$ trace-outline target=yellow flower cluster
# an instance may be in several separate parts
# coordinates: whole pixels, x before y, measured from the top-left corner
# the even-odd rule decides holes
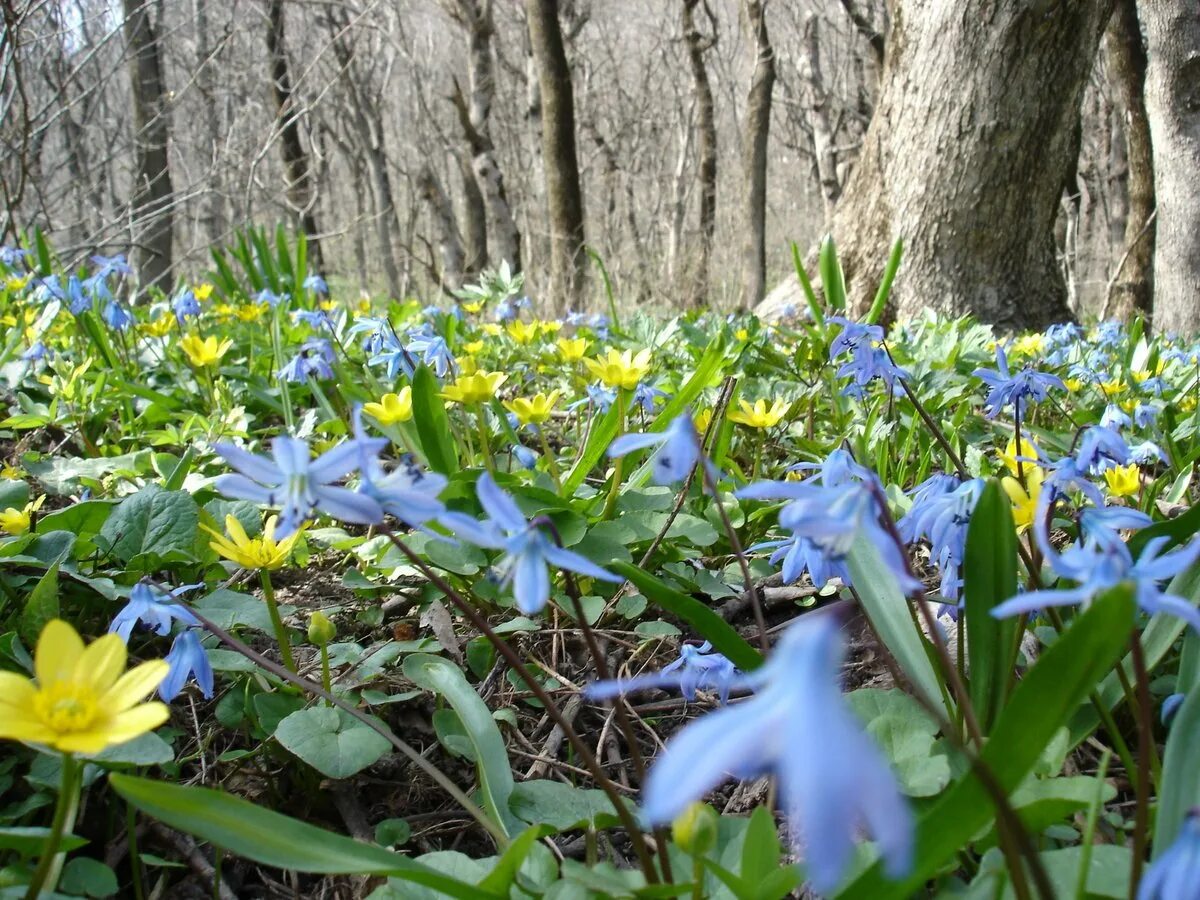
[[[365,403],[362,410],[372,417],[383,426],[409,421],[412,417],[412,392],[410,386],[405,386],[397,393],[388,393],[383,395],[379,402]]]
[[[790,404],[782,399],[776,399],[769,408],[764,399],[759,399],[752,405],[744,399],[739,399],[739,410],[730,411],[727,418],[735,423],[758,429],[765,429],[773,427],[781,421]]]
[[[635,354],[629,350],[622,352],[609,348],[605,356],[594,359],[585,359],[584,363],[594,377],[609,387],[630,390],[634,389],[638,383],[648,372],[650,368],[651,354],[649,349],[644,349]]]

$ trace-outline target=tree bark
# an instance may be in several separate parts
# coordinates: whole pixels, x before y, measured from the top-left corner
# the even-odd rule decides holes
[[[1147,49],[1145,96],[1153,153],[1154,185],[1157,201],[1153,312],[1155,329],[1190,334],[1200,330],[1200,181],[1197,176],[1200,171],[1200,7],[1195,0],[1157,0],[1137,4]]]
[[[703,7],[711,27],[711,35],[702,35],[695,21],[695,10],[701,0],[683,0],[682,15],[683,34],[686,45],[696,113],[696,143],[700,191],[699,204],[699,229],[700,239],[693,285],[689,292],[690,305],[697,307],[705,305],[708,297],[711,260],[716,223],[718,158],[714,97],[704,58],[704,54],[716,44],[718,32],[715,16],[706,0]]]
[[[542,115],[542,147],[549,218],[551,267],[550,294],[556,306],[576,307],[580,304],[585,275],[584,214],[576,145],[573,87],[557,11],[557,0],[525,0],[530,41],[538,72]]]
[[[776,75],[774,53],[768,35],[765,16],[767,0],[746,0],[745,8],[746,20],[753,43],[755,63],[747,100],[747,108],[743,129],[743,173],[746,198],[745,240],[743,250],[743,304],[749,308],[761,300],[765,291],[766,269],[766,218],[767,156],[771,109],[771,99]]]
[[[1137,313],[1147,315],[1151,313],[1156,230],[1154,221],[1155,199],[1153,156],[1145,99],[1147,57],[1138,20],[1135,0],[1117,0],[1107,36],[1107,46],[1110,77],[1117,89],[1123,124],[1126,171],[1125,185],[1126,189],[1125,219],[1118,260],[1120,268],[1113,281],[1111,293],[1105,302],[1105,313],[1111,312],[1122,319]]]
[[[833,218],[854,312],[862,313],[872,300],[892,243],[903,236],[905,257],[892,290],[892,313],[908,319],[928,306],[952,315],[967,313],[1006,329],[1039,328],[1070,317],[1052,233],[1066,179],[1072,168],[1081,97],[1111,8],[1112,0],[900,0],[894,5],[879,99],[861,151]],[[776,314],[786,304],[804,305],[794,276],[761,305],[763,315]]]
[[[819,49],[819,18],[810,12],[804,19],[804,52],[797,66],[802,86],[802,96],[807,119],[811,127],[815,165],[824,205],[826,223],[830,220],[834,206],[841,193],[841,185],[838,177],[833,132],[828,99],[820,64]]]
[[[123,0],[125,18],[124,29],[131,56],[130,69],[132,89],[135,161],[132,203],[132,228],[133,258],[142,288],[155,287],[165,292],[171,289],[173,241],[173,191],[168,152],[169,130],[168,100],[159,51],[159,36],[156,23],[151,20],[151,0]]]
[[[288,202],[298,218],[299,224],[307,239],[309,257],[318,272],[325,270],[315,213],[316,193],[311,164],[302,142],[299,125],[300,111],[296,107],[285,44],[284,0],[267,0],[268,27],[266,39],[273,94],[276,107],[281,150],[284,165]]]
[[[467,56],[468,96],[464,97],[456,81],[454,100],[471,154],[471,166],[478,190],[487,208],[489,222],[479,224],[484,227],[484,241],[473,242],[472,253],[480,251],[494,255],[493,265],[508,262],[513,272],[521,272],[521,234],[514,217],[491,135],[490,113],[495,94],[495,79],[491,42],[494,32],[492,0],[455,0],[450,12],[465,30],[467,37]],[[489,241],[486,229],[490,224],[491,236]]]
[[[440,279],[447,288],[456,288],[462,284],[464,256],[462,241],[456,226],[451,202],[432,168],[426,164],[417,176],[417,186],[423,199],[428,205],[437,236],[441,263]]]
[[[461,171],[462,196],[460,221],[464,248],[463,278],[475,278],[488,264],[488,251],[487,204],[476,177],[471,158],[465,153],[455,155]],[[512,227],[515,233],[515,222]]]

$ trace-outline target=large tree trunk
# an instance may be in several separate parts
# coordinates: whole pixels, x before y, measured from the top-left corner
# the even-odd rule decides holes
[[[1137,313],[1148,315],[1151,311],[1155,238],[1154,212],[1155,208],[1154,174],[1150,130],[1145,101],[1147,59],[1137,15],[1135,0],[1117,0],[1107,37],[1110,78],[1115,84],[1123,117],[1126,198],[1125,216],[1118,267],[1109,294],[1106,298],[1102,318],[1111,312],[1122,319]]]
[[[542,139],[551,244],[551,275],[550,294],[556,306],[578,307],[581,297],[585,273],[584,230],[584,214],[576,145],[573,87],[557,11],[557,0],[525,0],[530,41],[538,72],[542,117]]]
[[[718,32],[715,16],[706,0],[704,8],[711,30],[709,35],[702,35],[695,21],[695,10],[701,0],[683,0],[682,15],[683,34],[686,45],[696,113],[698,176],[700,184],[699,215],[700,238],[693,287],[690,293],[690,305],[698,307],[705,305],[708,297],[710,267],[716,220],[718,161],[714,98],[703,54],[716,45]]]
[[[1146,109],[1149,116],[1157,206],[1154,272],[1154,323],[1157,330],[1192,334],[1200,329],[1200,132],[1200,5],[1194,0],[1156,0],[1138,3],[1138,12],[1147,43],[1148,57],[1145,90]]]
[[[130,68],[132,85],[135,162],[132,207],[133,261],[137,268],[142,288],[154,286],[164,291],[170,291],[172,278],[173,224],[173,195],[168,152],[169,125],[167,92],[162,72],[157,25],[151,20],[151,0],[124,0],[125,23],[124,28],[131,56]]]
[[[824,204],[826,223],[830,220],[834,206],[841,193],[841,186],[837,172],[837,164],[829,102],[820,63],[819,18],[810,12],[804,19],[805,51],[800,60],[797,67],[802,87],[802,97],[807,119],[811,128],[815,166]]]
[[[300,112],[295,105],[284,38],[284,0],[268,0],[267,9],[268,20],[267,47],[273,94],[277,110],[277,125],[280,135],[280,143],[286,178],[288,202],[298,217],[300,226],[307,238],[308,255],[317,271],[324,272],[324,266],[315,214],[316,193],[311,164],[301,141],[299,122]]]
[[[463,279],[464,251],[461,238],[455,223],[453,208],[449,198],[430,165],[424,165],[417,176],[417,186],[422,198],[428,206],[437,238],[442,267],[438,274],[443,286],[453,289],[461,286]]]
[[[1052,234],[1065,182],[1073,167],[1081,97],[1113,2],[1103,0],[898,0],[887,42],[880,94],[862,151],[835,212],[834,225],[855,311],[861,313],[874,295],[890,248],[898,236],[905,240],[904,260],[892,291],[893,313],[907,319],[927,306],[952,314],[969,313],[1006,329],[1039,328],[1070,316]],[[804,305],[794,277],[762,304],[763,315],[776,314],[786,304]]]
[[[743,250],[743,304],[749,308],[761,300],[765,291],[766,267],[766,212],[767,158],[772,94],[776,75],[774,57],[766,26],[766,0],[746,0],[745,10],[748,28],[753,42],[755,61],[743,127],[743,171],[746,206],[745,236]]]

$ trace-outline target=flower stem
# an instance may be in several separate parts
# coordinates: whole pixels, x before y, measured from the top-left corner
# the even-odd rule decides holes
[[[495,464],[490,445],[489,436],[487,431],[485,410],[483,404],[475,404],[473,410],[476,420],[478,432],[480,438],[482,451],[484,456],[485,464],[489,472],[495,475]]]
[[[320,648],[321,672],[322,686],[327,694],[332,694],[330,663],[328,649],[328,643],[321,643]],[[326,700],[326,705],[332,707],[332,701]]]
[[[610,520],[614,512],[622,483],[623,467],[623,457],[617,457],[614,461],[612,479],[609,492],[602,513],[601,520]],[[625,432],[626,422],[626,392],[624,388],[618,388],[616,401],[618,412],[618,417],[616,437],[620,437]]]
[[[549,444],[544,425],[538,427],[538,433],[540,438],[540,442],[546,462],[548,472],[557,490],[561,493],[562,486],[555,455]]]
[[[1141,877],[1147,850],[1151,793],[1150,757],[1153,751],[1153,721],[1149,679],[1140,633],[1135,628],[1131,636],[1131,652],[1136,678],[1136,710],[1138,722],[1138,745],[1135,823],[1130,880],[1130,896],[1134,896]]]
[[[297,671],[287,632],[280,615],[268,569],[260,569],[260,578],[264,596],[270,618],[284,666],[295,675]]]
[[[82,782],[83,765],[72,755],[65,752],[62,756],[62,768],[60,789],[49,834],[43,847],[38,866],[29,885],[25,900],[35,900],[45,892],[54,892],[66,857],[66,852],[59,852],[63,836],[73,829],[78,811]]]

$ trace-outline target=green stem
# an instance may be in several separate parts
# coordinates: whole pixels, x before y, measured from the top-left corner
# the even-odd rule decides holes
[[[617,457],[614,462],[612,479],[609,492],[602,513],[601,520],[611,519],[619,496],[622,482],[623,466],[624,457]],[[626,391],[622,388],[618,388],[616,403],[618,411],[618,418],[616,438],[625,433],[626,421]]]
[[[267,569],[260,569],[260,578],[266,604],[284,666],[293,674],[297,672],[287,632],[280,615],[269,573]]]
[[[331,677],[329,656],[327,643],[321,643],[320,649],[322,686],[327,694],[332,694]],[[332,707],[332,701],[326,700],[326,705]]]
[[[480,438],[485,464],[489,472],[495,475],[495,464],[490,445],[489,436],[487,431],[485,411],[482,404],[473,404],[472,411],[476,420],[478,433]]]
[[[62,758],[61,784],[50,832],[43,847],[39,862],[26,894],[26,900],[36,900],[44,892],[54,892],[66,857],[66,852],[59,852],[63,836],[73,829],[78,811],[82,782],[83,766],[71,754],[63,753]]]
[[[543,453],[547,466],[548,472],[557,490],[561,493],[562,486],[555,455],[550,447],[546,432],[544,423],[538,426],[538,432]]]
[[[126,803],[126,813],[128,849],[133,890],[135,900],[143,900],[144,893],[142,868],[138,846],[137,831],[136,811],[132,805]]]

